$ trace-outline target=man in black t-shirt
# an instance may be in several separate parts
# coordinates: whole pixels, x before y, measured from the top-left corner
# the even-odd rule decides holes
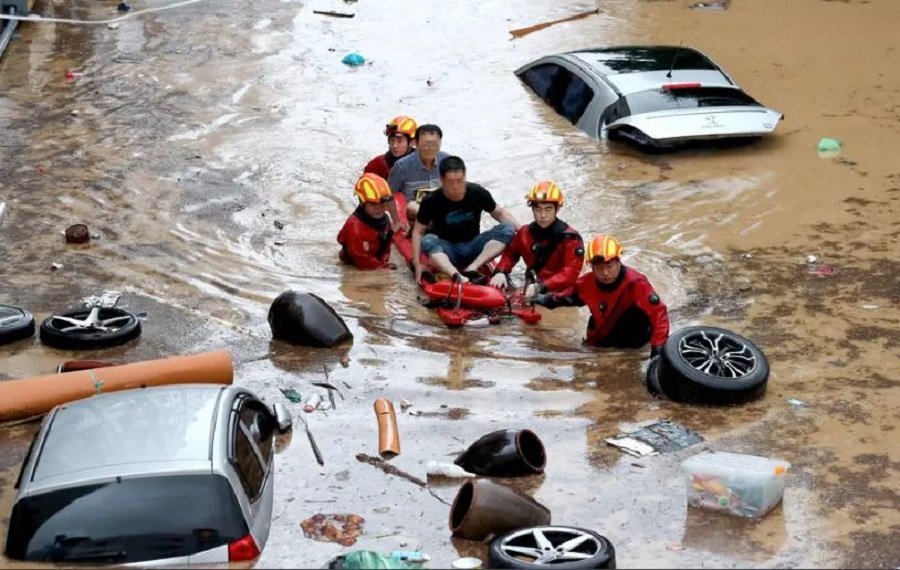
[[[476,276],[479,267],[502,253],[520,225],[510,213],[497,205],[489,191],[477,184],[466,182],[465,164],[461,158],[450,155],[440,163],[441,188],[427,196],[420,205],[412,235],[412,260],[417,283],[421,277],[423,268],[420,262],[420,252],[425,254],[434,268],[464,282]],[[480,232],[481,213],[485,211],[500,223],[487,231]]]

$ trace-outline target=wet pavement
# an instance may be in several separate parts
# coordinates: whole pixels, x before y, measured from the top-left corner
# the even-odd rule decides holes
[[[222,0],[125,20],[118,28],[24,24],[0,63],[0,197],[10,209],[0,228],[0,302],[24,306],[40,318],[104,288],[123,290],[125,307],[147,315],[139,342],[91,354],[91,358],[137,360],[222,348],[233,350],[238,380],[270,401],[285,401],[278,388],[292,386],[305,396],[326,376],[345,393],[335,409],[308,417],[326,463],[318,467],[301,428],[277,455],[275,521],[259,567],[321,566],[345,548],[304,538],[299,523],[318,512],[357,513],[368,522],[354,549],[422,549],[442,568],[458,556],[485,553],[484,545],[449,538],[447,515],[457,484],[434,485],[434,494],[355,459],[358,453],[376,454],[377,434],[372,402],[379,396],[414,404],[398,417],[402,454],[390,463],[423,479],[427,460],[449,460],[482,434],[498,428],[527,427],[539,434],[549,453],[545,475],[513,481],[551,509],[554,523],[593,528],[614,542],[620,567],[859,567],[896,567],[900,562],[900,450],[895,432],[900,401],[900,269],[898,263],[900,172],[895,156],[900,144],[900,56],[893,41],[900,5],[891,2],[735,0],[724,10],[693,10],[682,0],[604,1],[600,14],[511,40],[508,31],[593,8],[590,2],[517,1],[514,10],[500,3],[386,1],[345,4],[353,19],[327,18],[301,2],[234,2]],[[562,217],[587,235],[604,230],[623,239],[628,263],[646,272],[669,307],[674,328],[700,323],[726,327],[753,339],[768,354],[772,376],[764,399],[736,408],[708,409],[652,400],[642,385],[645,353],[597,352],[579,346],[587,316],[575,310],[545,311],[542,322],[450,331],[419,303],[407,271],[361,273],[338,265],[334,237],[353,206],[352,184],[367,159],[384,150],[383,123],[400,112],[444,128],[444,150],[464,157],[471,176],[523,221],[531,216],[521,197],[535,181],[552,177],[568,194]],[[707,52],[760,102],[786,113],[775,137],[752,146],[649,157],[584,136],[529,93],[511,71],[541,55],[588,46],[682,42]],[[758,523],[687,509],[679,462],[704,448],[755,454],[791,461],[784,503]],[[302,349],[271,341],[266,316],[270,302],[286,288],[314,292],[332,303],[354,332],[353,344],[334,350]],[[636,459],[602,443],[605,438],[660,417],[700,431],[706,442],[673,454]],[[0,379],[50,373],[60,361],[87,355],[49,349],[34,340],[0,348]],[[0,429],[0,518],[6,523],[18,465],[36,424]],[[115,16],[115,3],[37,3],[44,15],[99,19]],[[80,221],[100,236],[89,246],[65,246],[61,231]],[[845,151],[837,158],[818,158],[815,146],[823,135],[842,139]],[[347,68],[339,60],[354,50],[368,60],[361,68]]]

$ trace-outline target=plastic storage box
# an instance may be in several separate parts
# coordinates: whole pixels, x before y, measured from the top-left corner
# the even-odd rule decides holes
[[[705,452],[689,458],[682,462],[682,468],[686,476],[688,505],[720,511],[743,517],[759,518],[765,515],[782,500],[787,470],[791,467],[788,462],[758,456],[721,452]]]

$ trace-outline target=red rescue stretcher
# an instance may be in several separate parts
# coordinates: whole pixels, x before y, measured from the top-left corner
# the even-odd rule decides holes
[[[506,293],[488,285],[480,285],[469,282],[465,283],[452,280],[445,275],[435,272],[436,280],[421,279],[419,286],[429,301],[429,306],[436,306],[438,316],[449,327],[454,328],[476,323],[499,324],[511,318],[518,318],[529,324],[535,324],[540,321],[541,315],[533,306],[528,304],[521,292]],[[411,269],[412,251],[411,239],[407,236],[394,233],[393,240],[394,244]],[[494,263],[488,263],[479,270],[486,276],[490,278]],[[422,254],[421,263],[429,268],[427,258]]]

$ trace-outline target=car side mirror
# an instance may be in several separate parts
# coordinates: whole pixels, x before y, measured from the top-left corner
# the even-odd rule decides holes
[[[279,433],[285,433],[291,430],[293,425],[291,413],[285,405],[281,403],[275,403],[272,407],[273,413],[275,417]]]

